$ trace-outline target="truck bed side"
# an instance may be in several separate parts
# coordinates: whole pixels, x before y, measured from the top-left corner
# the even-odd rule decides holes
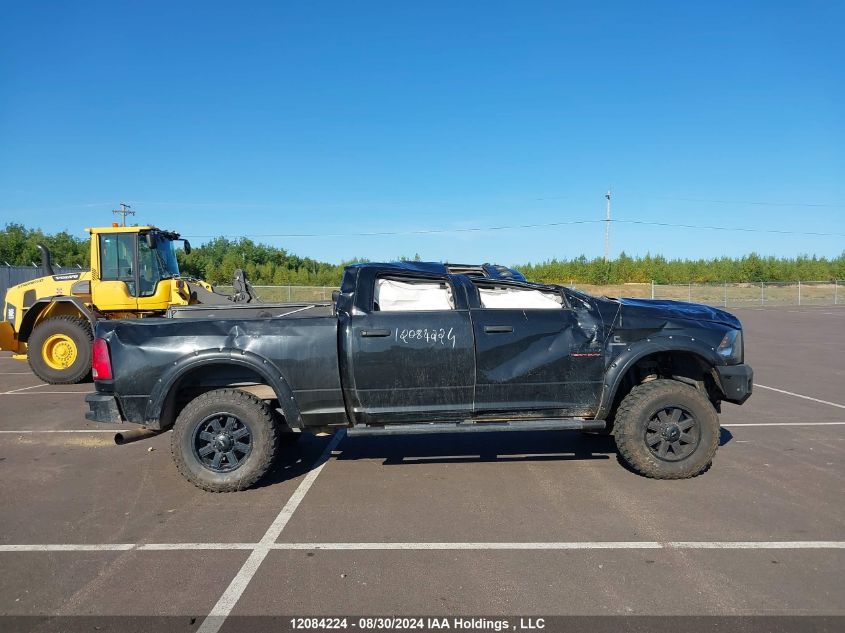
[[[99,322],[96,335],[107,341],[115,373],[113,381],[97,381],[97,390],[117,393],[122,414],[127,421],[144,424],[152,428],[167,428],[172,422],[180,403],[174,400],[177,390],[183,399],[206,389],[239,384],[266,384],[272,388],[289,425],[294,427],[345,425],[346,420],[338,367],[337,336],[337,320],[335,316],[289,316],[280,318],[213,319],[207,318],[152,319]]]

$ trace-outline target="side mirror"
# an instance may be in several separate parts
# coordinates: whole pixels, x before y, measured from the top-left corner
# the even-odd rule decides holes
[[[152,234],[153,233],[146,233],[144,236],[147,246],[151,249],[155,249],[156,247],[154,238]]]
[[[183,240],[183,245],[185,254],[188,255],[191,253],[192,249],[190,242],[187,240]]]

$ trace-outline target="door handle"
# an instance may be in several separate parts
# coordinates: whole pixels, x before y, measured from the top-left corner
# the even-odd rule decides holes
[[[391,335],[392,330],[388,329],[372,329],[368,330],[361,330],[361,337],[386,337]]]
[[[503,325],[484,325],[484,333],[511,333],[514,331],[513,326]]]

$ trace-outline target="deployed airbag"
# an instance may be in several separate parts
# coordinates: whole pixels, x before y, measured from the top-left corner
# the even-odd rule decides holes
[[[481,303],[484,308],[499,309],[562,309],[562,299],[553,293],[536,290],[517,288],[507,288],[503,287],[491,288],[478,287]]]
[[[409,311],[450,310],[455,309],[450,286],[443,282],[408,282],[391,279],[378,279],[376,283],[374,300],[377,307],[380,311]]]

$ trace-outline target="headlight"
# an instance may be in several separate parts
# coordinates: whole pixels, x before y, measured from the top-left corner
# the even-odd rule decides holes
[[[729,363],[742,363],[743,349],[742,334],[741,330],[730,329],[726,332],[717,349],[717,353],[727,359]]]

